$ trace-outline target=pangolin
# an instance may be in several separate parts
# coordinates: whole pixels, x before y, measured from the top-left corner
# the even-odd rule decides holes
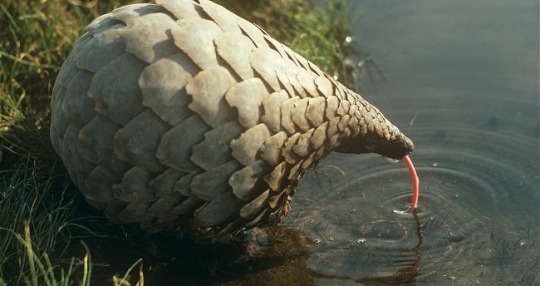
[[[259,27],[208,0],[161,0],[154,4],[135,4],[122,7],[95,19],[75,43],[72,51],[62,66],[52,91],[51,141],[73,181],[91,205],[100,210],[113,222],[136,224],[150,232],[173,230],[208,237],[227,237],[246,229],[278,223],[289,212],[291,199],[302,176],[330,151],[356,154],[373,152],[390,158],[401,159],[413,150],[413,143],[378,110],[358,94],[342,85],[315,65],[274,39]]]

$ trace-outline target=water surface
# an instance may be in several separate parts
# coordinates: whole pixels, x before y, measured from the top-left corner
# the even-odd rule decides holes
[[[384,74],[386,83],[376,77],[374,85],[364,77],[361,83],[364,97],[377,106],[415,142],[416,149],[411,156],[418,170],[421,183],[421,192],[418,217],[392,212],[405,209],[411,198],[410,181],[404,164],[392,164],[376,155],[348,156],[333,154],[322,162],[318,171],[308,176],[295,197],[292,215],[284,224],[304,233],[311,242],[306,267],[315,284],[326,285],[390,284],[511,285],[540,285],[540,166],[538,1],[437,1],[427,0],[399,1],[361,1],[353,11],[354,43],[360,50],[370,53]]]

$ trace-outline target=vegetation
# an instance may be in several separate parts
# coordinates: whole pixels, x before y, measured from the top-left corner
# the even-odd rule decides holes
[[[92,19],[117,7],[135,1],[121,0],[3,0],[0,5],[0,102],[0,285],[90,285],[97,266],[91,259],[94,248],[84,243],[93,237],[104,236],[121,240],[123,235],[121,228],[111,226],[89,209],[80,198],[49,142],[50,94],[57,74],[73,43]],[[348,34],[346,13],[342,1],[327,1],[328,7],[316,8],[311,1],[293,0],[262,0],[258,1],[220,0],[221,4],[255,22],[300,53],[332,74],[350,75],[348,66],[343,64],[347,56],[344,39]],[[117,285],[144,285],[141,260],[134,259],[131,266],[124,269],[125,275],[112,274],[108,280]],[[346,76],[345,81],[353,82],[351,76]],[[100,232],[110,227],[112,233]]]

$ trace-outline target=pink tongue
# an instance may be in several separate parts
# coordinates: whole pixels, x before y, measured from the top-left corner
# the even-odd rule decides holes
[[[409,170],[411,177],[412,186],[413,190],[413,194],[411,206],[406,210],[408,211],[412,211],[416,209],[418,204],[419,196],[419,179],[417,175],[416,171],[412,162],[408,155],[407,155],[403,157],[403,159],[407,166]]]

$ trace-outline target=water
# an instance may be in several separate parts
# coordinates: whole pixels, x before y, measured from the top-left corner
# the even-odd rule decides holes
[[[333,154],[322,161],[318,169],[307,175],[294,198],[292,214],[279,226],[248,234],[254,242],[247,254],[241,250],[186,247],[171,253],[171,260],[144,273],[148,281],[164,279],[185,285],[474,285],[540,285],[540,211],[539,30],[539,3],[535,0],[506,0],[448,1],[418,0],[402,1],[378,0],[361,2],[352,8],[354,47],[371,54],[387,79],[387,84],[376,78],[373,85],[365,76],[361,84],[364,96],[379,108],[415,142],[416,149],[411,156],[420,177],[421,190],[418,216],[393,212],[406,209],[411,199],[410,177],[404,163],[391,163],[379,156]]]
[[[362,1],[354,11],[353,24],[357,47],[370,53],[384,73],[388,83],[363,81],[362,86],[366,98],[378,107],[415,142],[416,149],[411,156],[420,176],[421,190],[418,218],[393,212],[405,209],[411,198],[410,181],[404,164],[391,164],[377,156],[346,156],[334,154],[323,161],[318,172],[307,177],[294,201],[293,214],[284,224],[305,233],[310,244],[306,267],[316,284],[325,285],[391,284],[512,285],[540,285],[540,160],[538,22],[538,1],[434,1],[430,0],[400,1]]]

